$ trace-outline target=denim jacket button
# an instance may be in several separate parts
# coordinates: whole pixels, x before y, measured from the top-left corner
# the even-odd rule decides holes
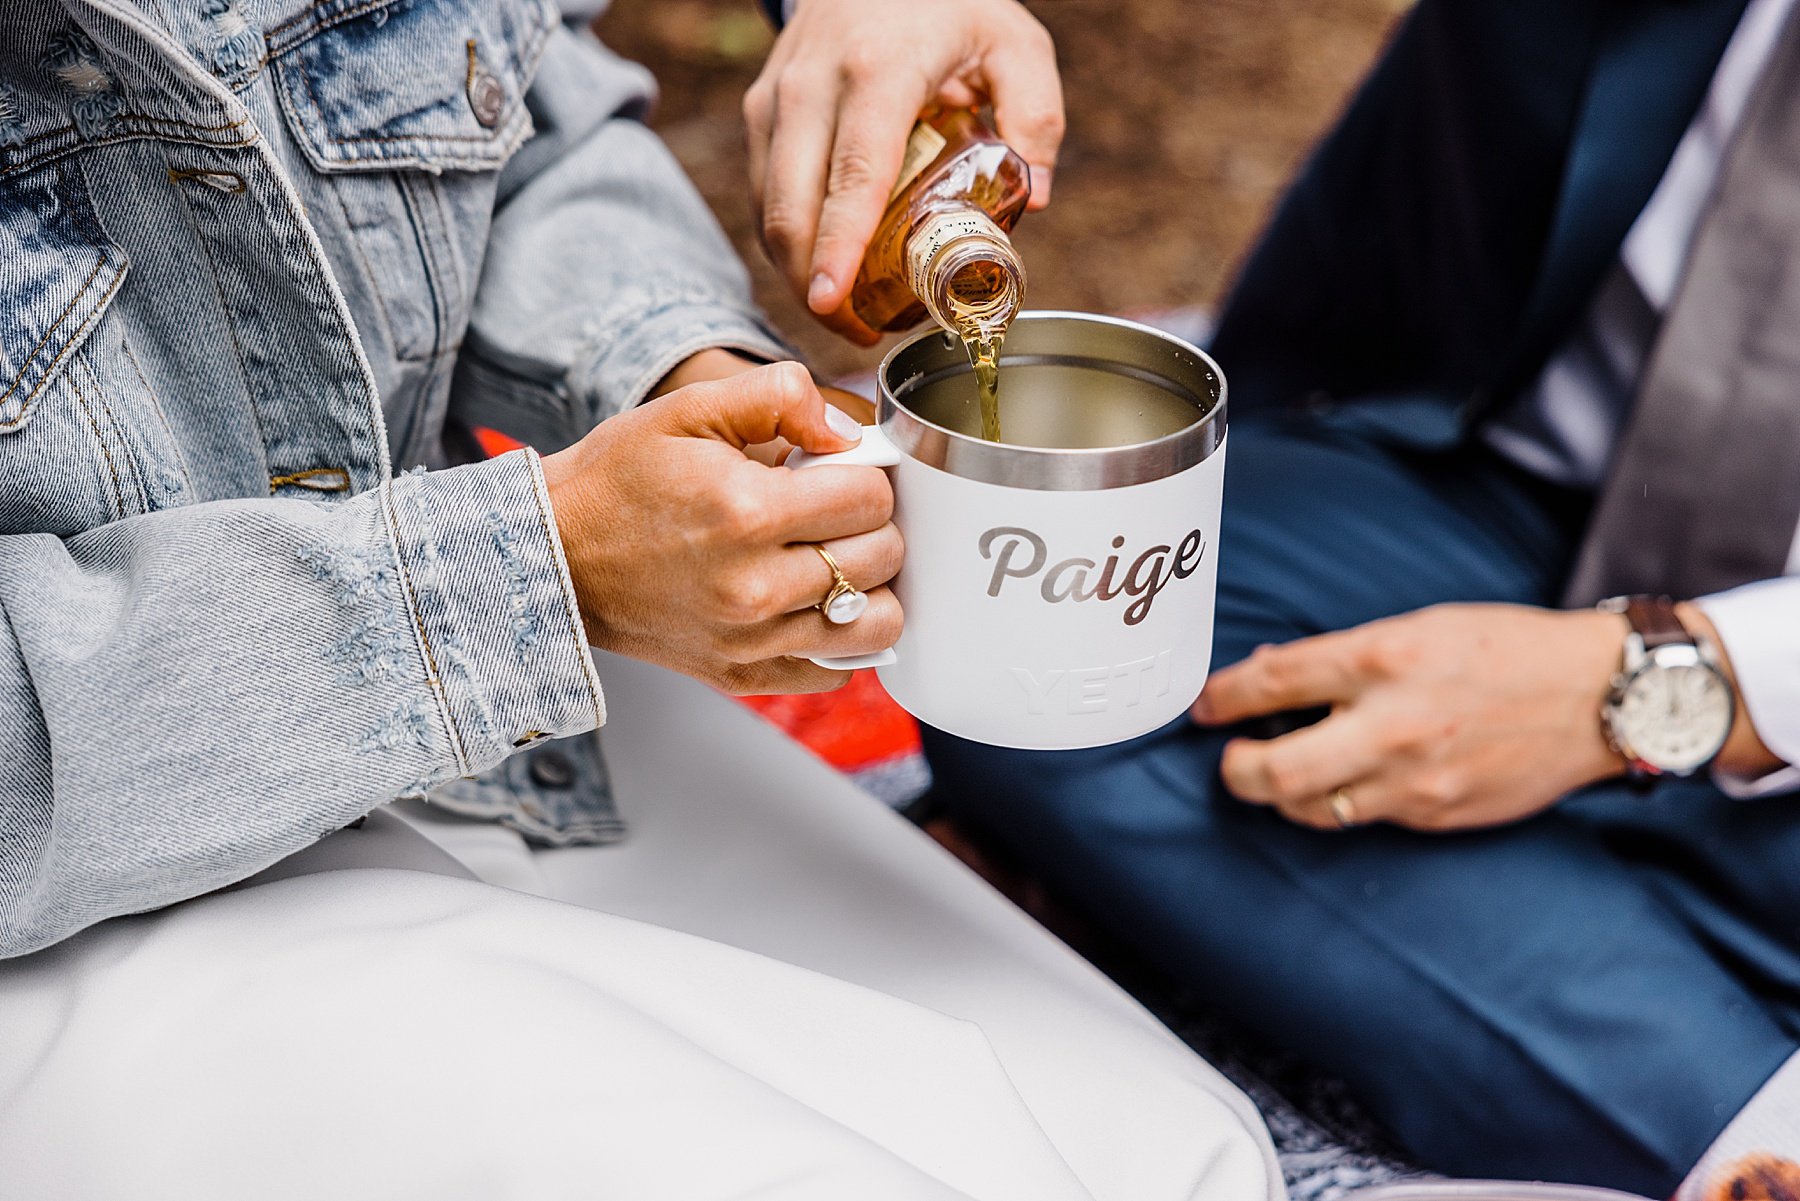
[[[560,791],[568,790],[574,785],[576,774],[573,764],[566,756],[556,750],[544,750],[533,755],[529,768],[530,779],[539,786],[547,790]]]
[[[498,125],[504,112],[506,101],[506,88],[495,76],[484,70],[477,69],[470,77],[468,83],[468,97],[472,112],[480,125],[491,129]]]

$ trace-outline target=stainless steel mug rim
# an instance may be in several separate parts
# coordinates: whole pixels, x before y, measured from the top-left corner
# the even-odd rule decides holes
[[[920,342],[944,336],[944,331],[933,326],[914,335],[888,352],[877,371],[878,403],[877,424],[902,453],[921,463],[970,480],[1021,489],[1048,491],[1096,491],[1145,483],[1175,475],[1208,459],[1223,442],[1227,425],[1227,384],[1223,371],[1205,351],[1163,330],[1121,318],[1066,311],[1030,311],[1019,314],[1009,332],[1009,349],[1018,344],[1018,335],[1054,323],[1066,323],[1130,337],[1167,356],[1155,364],[1128,364],[1071,351],[1053,356],[1094,365],[1132,366],[1200,399],[1216,386],[1216,402],[1190,425],[1161,438],[1123,446],[1086,448],[1041,448],[991,442],[932,423],[904,406],[890,380],[892,372]]]

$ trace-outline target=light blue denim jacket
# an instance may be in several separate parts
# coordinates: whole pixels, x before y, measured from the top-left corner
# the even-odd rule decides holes
[[[0,739],[0,956],[30,952],[109,916],[162,906],[239,880],[398,796],[421,793],[552,840],[606,837],[614,828],[591,738],[569,738],[550,772],[521,766],[543,741],[584,734],[604,721],[604,705],[534,453],[456,466],[459,428],[490,425],[551,450],[636,402],[677,361],[708,345],[784,355],[750,303],[741,266],[672,160],[642,124],[649,78],[561,23],[553,0],[4,0],[0,31]]]

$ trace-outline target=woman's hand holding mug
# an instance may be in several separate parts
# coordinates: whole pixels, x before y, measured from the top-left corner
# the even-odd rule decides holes
[[[879,652],[895,643],[903,625],[899,603],[885,585],[900,568],[904,546],[892,521],[893,495],[886,475],[876,468],[845,465],[798,473],[770,467],[746,455],[746,448],[781,438],[813,454],[846,451],[858,442],[854,422],[829,407],[802,365],[784,362],[684,387],[603,423],[574,446],[543,459],[545,478],[590,642],[606,650],[661,664],[733,693],[816,692],[842,685],[848,674],[809,662],[808,657],[853,657]],[[850,584],[869,596],[867,612],[847,625],[833,624],[815,607],[831,589],[835,578],[813,544],[824,544]]]

